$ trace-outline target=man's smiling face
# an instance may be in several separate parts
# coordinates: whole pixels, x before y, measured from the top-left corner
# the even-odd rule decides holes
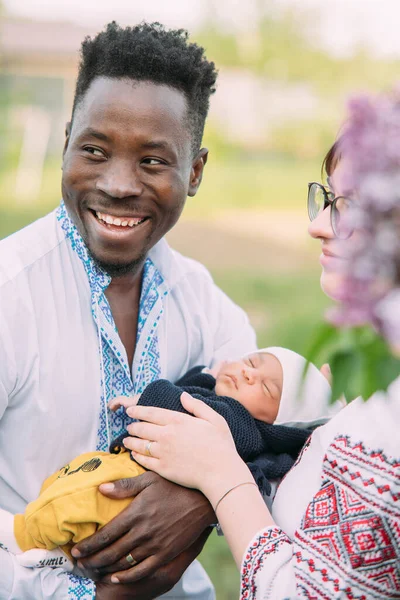
[[[66,142],[63,164],[62,193],[68,212],[78,229],[91,253],[98,263],[112,275],[123,274],[141,265],[147,253],[176,223],[183,209],[187,195],[194,195],[198,187],[207,155],[207,151],[201,151],[197,159],[193,160],[186,100],[181,92],[164,85],[121,79],[101,78],[94,80],[75,111],[72,127]]]

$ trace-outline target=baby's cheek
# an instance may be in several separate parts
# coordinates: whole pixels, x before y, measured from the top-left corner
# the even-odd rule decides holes
[[[279,408],[279,403],[276,399],[268,398],[263,394],[263,397],[256,400],[253,403],[252,409],[248,409],[254,418],[261,421],[266,423],[273,424],[277,416]]]
[[[212,376],[216,378],[220,372],[222,368],[223,367],[228,364],[227,361],[219,361],[221,362],[217,362],[209,371]]]

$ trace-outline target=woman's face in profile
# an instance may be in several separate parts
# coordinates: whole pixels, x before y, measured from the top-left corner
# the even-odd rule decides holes
[[[321,287],[325,294],[335,300],[340,300],[340,292],[344,269],[345,269],[348,251],[355,240],[355,236],[354,232],[347,240],[339,240],[335,235],[332,229],[331,222],[331,207],[327,206],[310,224],[308,230],[310,236],[321,241],[321,254],[319,259],[322,267],[322,271],[320,281]],[[346,167],[346,160],[340,160],[335,167],[328,179],[329,183],[328,187],[335,197],[342,196],[349,197],[349,191],[342,189],[343,172]]]

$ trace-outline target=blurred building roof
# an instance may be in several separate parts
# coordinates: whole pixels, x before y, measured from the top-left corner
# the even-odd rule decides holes
[[[43,22],[5,18],[0,21],[0,42],[2,54],[9,57],[40,55],[50,53],[55,57],[63,57],[76,58],[82,41],[86,35],[94,33],[93,31],[68,22]]]
[[[93,29],[83,27],[69,22],[50,22],[23,20],[5,17],[0,20],[0,66],[3,73],[13,76],[21,76],[31,78],[46,78],[63,80],[63,92],[59,102],[64,111],[68,111],[72,103],[73,96],[78,67],[80,46],[84,38],[95,33]]]

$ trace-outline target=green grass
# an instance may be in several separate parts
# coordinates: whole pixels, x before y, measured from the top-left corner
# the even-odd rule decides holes
[[[258,276],[254,273],[231,271],[213,272],[216,283],[234,300],[247,311],[258,334],[258,344],[260,348],[270,345],[281,345],[303,353],[308,338],[321,319],[324,308],[328,302],[320,289],[319,282],[319,268],[312,265],[308,265],[303,269],[283,274],[271,273],[267,276]]]
[[[186,215],[195,217],[207,215],[211,217],[215,214],[230,209],[277,209],[290,210],[297,209],[302,210],[305,205],[307,182],[320,179],[320,162],[312,161],[267,157],[256,159],[234,157],[230,160],[220,161],[211,155],[209,161],[206,165],[202,184],[198,194],[193,198],[188,199],[185,210]]]

